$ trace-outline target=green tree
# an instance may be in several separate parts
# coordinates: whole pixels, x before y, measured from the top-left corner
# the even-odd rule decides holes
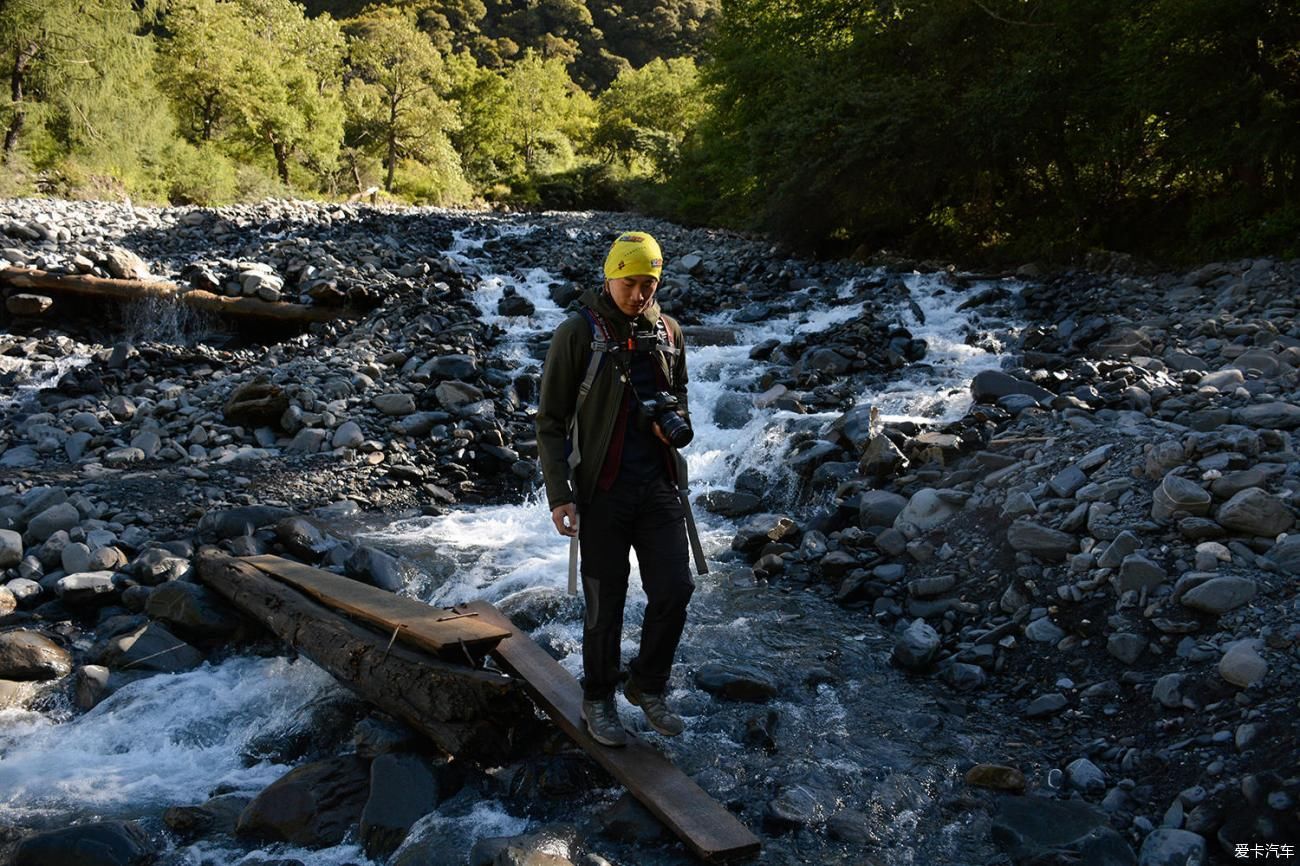
[[[400,159],[420,160],[449,153],[448,133],[456,126],[455,110],[440,94],[450,88],[450,80],[441,57],[426,35],[417,30],[411,18],[395,9],[375,9],[347,23],[349,38],[349,77],[347,95],[354,140],[381,154],[386,168],[385,189],[391,191]]]
[[[192,140],[211,141],[218,132],[220,123],[232,113],[233,106],[248,98],[247,87],[250,69],[243,60],[256,40],[238,4],[217,0],[176,0],[165,21],[170,37],[163,40],[159,58],[159,71],[162,84]]]
[[[343,41],[338,25],[327,17],[309,20],[292,0],[237,0],[254,39],[246,48],[242,66],[246,88],[233,110],[238,119],[237,133],[253,147],[269,149],[282,184],[290,184],[290,165],[298,159],[319,175],[332,171],[342,136],[343,112],[339,79]]]
[[[508,121],[512,144],[522,163],[522,169],[527,175],[535,176],[563,171],[573,166],[577,151],[587,144],[594,127],[594,104],[592,99],[571,80],[560,57],[544,59],[531,51],[526,51],[524,57],[510,68],[505,77],[510,109]]]
[[[694,61],[686,57],[667,60],[657,59],[636,70],[624,70],[596,100],[597,120],[592,145],[612,160],[618,160],[635,173],[665,177],[675,168],[683,141],[704,117],[707,110],[705,96]]]
[[[447,58],[446,65],[451,82],[449,97],[458,108],[458,123],[449,131],[450,140],[460,157],[467,179],[477,187],[484,188],[512,176],[523,174],[523,164],[512,142],[513,135],[510,88],[502,74],[480,67],[467,50]]]

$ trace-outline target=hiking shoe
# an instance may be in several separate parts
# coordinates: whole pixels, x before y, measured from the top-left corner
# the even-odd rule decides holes
[[[587,730],[594,740],[602,745],[614,747],[626,745],[627,735],[620,720],[614,698],[610,697],[602,700],[582,700],[582,715],[586,723]]]
[[[624,694],[630,703],[641,708],[650,727],[663,736],[673,737],[682,733],[684,729],[683,720],[669,709],[662,695],[643,692],[630,679],[624,687]]]

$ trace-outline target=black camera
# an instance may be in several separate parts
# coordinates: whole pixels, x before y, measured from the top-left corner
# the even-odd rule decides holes
[[[678,411],[679,401],[675,396],[667,392],[658,392],[650,399],[639,402],[642,416],[648,428],[651,422],[657,423],[673,448],[682,448],[693,440],[693,431],[690,424]]]

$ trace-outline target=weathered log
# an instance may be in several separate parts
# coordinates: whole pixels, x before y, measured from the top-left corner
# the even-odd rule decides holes
[[[412,726],[446,753],[490,762],[508,757],[518,727],[538,725],[532,705],[515,678],[445,662],[395,642],[324,607],[255,568],[212,547],[204,547],[198,557],[198,578],[329,673],[359,696]]]
[[[228,297],[197,289],[191,289],[166,281],[149,281],[101,278],[87,275],[55,274],[36,269],[11,267],[0,271],[0,283],[22,288],[36,288],[123,301],[145,300],[155,298],[175,300],[196,309],[216,314],[253,318],[283,323],[308,323],[357,318],[356,314],[346,309],[320,307],[286,302],[270,302],[251,297]]]

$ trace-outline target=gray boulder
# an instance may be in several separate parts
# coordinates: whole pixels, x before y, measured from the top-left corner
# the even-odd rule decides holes
[[[1198,834],[1179,829],[1160,828],[1149,833],[1143,841],[1139,855],[1138,866],[1201,866],[1206,863],[1207,849],[1205,839]]]
[[[1077,539],[1071,534],[1047,527],[1026,518],[1022,518],[1013,522],[1007,533],[1007,541],[1014,550],[1027,552],[1044,559],[1059,561],[1077,549]]]
[[[22,561],[24,548],[22,538],[18,532],[7,529],[0,529],[0,570],[16,566]]]
[[[201,585],[184,581],[171,581],[157,587],[150,593],[144,611],[150,616],[186,635],[198,638],[218,638],[231,636],[240,626],[240,619],[221,597]]]
[[[44,680],[57,679],[70,673],[72,669],[72,659],[70,653],[45,635],[35,631],[21,629],[0,634],[0,680]]]
[[[1255,596],[1257,589],[1255,581],[1248,578],[1236,576],[1223,576],[1212,578],[1184,593],[1180,600],[1183,605],[1210,614],[1219,615],[1247,604]]]
[[[1012,394],[1029,396],[1042,405],[1048,406],[1056,396],[1051,392],[1035,384],[998,371],[982,371],[975,376],[971,383],[971,391],[976,403],[995,403],[999,399]]]
[[[369,784],[369,763],[357,756],[346,756],[302,765],[289,772],[260,793],[241,813],[236,829],[237,835],[316,848],[338,845],[360,818],[365,806]]]
[[[111,668],[126,670],[174,673],[195,668],[204,661],[203,654],[168,631],[161,623],[152,622],[143,627],[107,641],[99,659],[100,663]]]
[[[777,688],[770,678],[756,669],[738,665],[718,663],[706,663],[696,671],[695,682],[698,687],[720,698],[738,701],[763,702],[777,695]]]
[[[1274,536],[1291,528],[1296,520],[1287,502],[1256,487],[1251,487],[1237,493],[1220,507],[1216,519],[1219,524],[1230,531],[1257,536]]]
[[[66,828],[42,832],[28,837],[18,844],[11,866],[143,866],[153,862],[157,854],[157,848],[146,832],[134,822],[111,821],[82,824]]]
[[[897,639],[893,649],[892,658],[898,665],[908,670],[918,671],[926,669],[933,661],[939,650],[941,641],[937,631],[922,619],[918,618],[911,623]]]
[[[360,833],[367,855],[374,859],[380,859],[390,854],[402,843],[413,824],[435,808],[440,794],[438,781],[431,763],[425,758],[415,754],[388,753],[377,756],[371,765],[369,794],[360,818]]]

